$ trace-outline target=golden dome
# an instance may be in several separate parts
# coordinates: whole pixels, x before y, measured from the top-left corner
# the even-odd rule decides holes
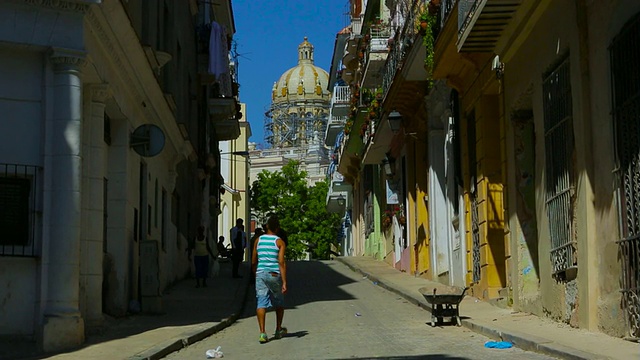
[[[328,101],[330,97],[330,93],[327,89],[329,80],[329,76],[326,71],[314,65],[313,52],[314,48],[312,44],[308,42],[307,36],[298,47],[298,65],[284,72],[278,81],[274,85],[272,91],[272,102],[281,102],[300,99],[324,99]]]

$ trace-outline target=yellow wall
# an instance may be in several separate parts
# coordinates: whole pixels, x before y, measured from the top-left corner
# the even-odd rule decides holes
[[[428,177],[427,154],[427,143],[419,140],[415,142],[414,152],[416,155],[412,166],[416,169],[414,183],[416,184],[415,189],[415,213],[417,218],[415,222],[416,229],[414,242],[417,262],[416,270],[417,274],[421,275],[430,276],[429,271],[431,268],[430,260],[429,217],[427,205],[426,201],[424,200],[428,193]],[[427,138],[426,134],[423,138]]]
[[[462,120],[463,146],[463,172],[465,180],[465,190],[467,261],[467,284],[472,286],[472,293],[476,296],[484,298],[497,298],[499,291],[505,287],[507,282],[506,245],[504,214],[504,190],[503,169],[505,162],[503,155],[504,134],[501,124],[500,95],[482,95],[477,97]],[[477,190],[478,218],[480,241],[480,266],[481,274],[479,283],[473,283],[473,246],[470,187],[471,175],[468,166],[475,166],[476,173],[475,186]],[[467,131],[468,117],[470,113],[475,113],[475,162],[469,163],[468,135]]]

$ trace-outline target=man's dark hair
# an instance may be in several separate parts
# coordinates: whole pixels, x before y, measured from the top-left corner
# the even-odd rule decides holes
[[[273,216],[268,219],[267,226],[269,230],[275,233],[276,232],[277,232],[280,227],[279,219],[277,217]]]

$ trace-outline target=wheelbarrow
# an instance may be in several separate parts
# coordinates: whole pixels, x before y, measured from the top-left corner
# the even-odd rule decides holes
[[[463,298],[467,288],[457,288],[453,287],[451,292],[437,294],[437,289],[435,288],[431,289],[427,287],[419,288],[419,291],[430,305],[432,309],[431,314],[431,326],[435,327],[438,322],[442,322],[445,317],[450,317],[452,322],[455,321],[457,326],[461,326],[461,322],[459,314],[459,305]]]

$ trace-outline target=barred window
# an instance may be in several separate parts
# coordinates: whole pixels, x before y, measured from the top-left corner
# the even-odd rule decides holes
[[[552,272],[557,278],[566,279],[568,275],[567,271],[571,269],[577,269],[576,244],[574,230],[575,180],[574,169],[572,161],[574,150],[574,141],[572,121],[572,106],[569,57],[568,56],[553,70],[544,78],[543,87],[543,99],[545,150],[546,195],[545,199],[547,216],[550,229]],[[575,272],[570,275],[575,276]]]
[[[35,166],[14,164],[0,164],[0,228],[3,232],[0,236],[0,256],[24,256],[31,257],[37,255],[36,238],[37,193],[40,168]]]
[[[640,338],[640,211],[640,193],[638,184],[640,184],[640,75],[636,65],[640,60],[640,13],[631,19],[614,39],[609,49],[611,62],[613,111],[612,111],[615,130],[618,190],[617,191],[620,225],[620,237],[617,242],[619,251],[619,260],[621,267],[621,281],[622,303],[629,336],[633,338]]]

